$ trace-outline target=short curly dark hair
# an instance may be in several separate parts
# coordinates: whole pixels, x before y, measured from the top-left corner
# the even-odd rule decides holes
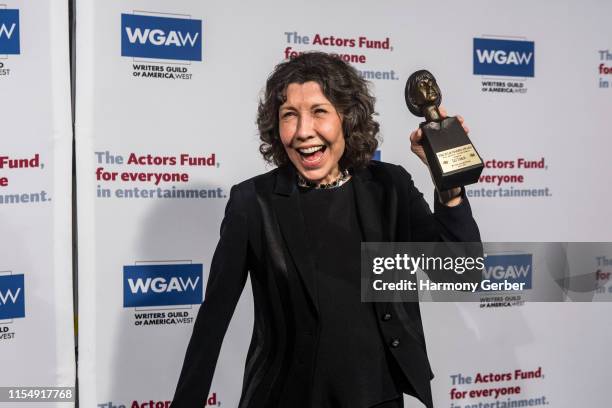
[[[371,159],[379,143],[379,123],[372,118],[376,113],[374,109],[375,99],[370,93],[367,81],[360,76],[356,69],[337,57],[321,52],[307,52],[277,65],[267,80],[264,98],[259,102],[257,120],[261,143],[259,149],[265,160],[278,166],[286,165],[290,162],[280,138],[279,129],[279,108],[286,100],[286,91],[289,84],[295,83],[302,84],[306,82],[313,81],[319,84],[324,95],[342,116],[342,127],[345,140],[345,151],[339,162],[341,169],[365,167]]]

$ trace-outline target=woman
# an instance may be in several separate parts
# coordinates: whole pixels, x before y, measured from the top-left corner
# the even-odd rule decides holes
[[[203,407],[211,382],[222,341],[249,271],[255,306],[254,332],[247,356],[240,407],[297,407],[338,408],[403,407],[403,393],[411,393],[431,408],[432,402],[429,380],[433,377],[428,363],[418,303],[364,303],[360,301],[360,241],[480,241],[479,233],[463,190],[445,192],[443,202],[436,196],[434,215],[402,167],[370,160],[377,146],[378,123],[374,119],[374,99],[369,93],[366,82],[347,63],[323,53],[307,53],[277,66],[267,81],[265,96],[259,107],[257,121],[262,142],[260,150],[264,158],[279,168],[233,186],[212,263],[205,298],[196,320],[172,406],[176,407]],[[417,129],[411,136],[412,150],[426,163]]]

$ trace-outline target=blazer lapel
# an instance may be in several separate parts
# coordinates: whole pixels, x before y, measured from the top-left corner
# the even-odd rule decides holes
[[[300,276],[312,301],[314,308],[318,314],[318,306],[315,282],[315,267],[311,247],[308,242],[304,220],[300,205],[299,194],[297,186],[297,177],[292,164],[279,168],[272,202],[279,221],[280,227],[282,233]]]
[[[394,186],[389,182],[390,178],[384,177],[380,177],[375,180],[373,176],[372,171],[368,168],[356,171],[353,179],[356,204],[359,218],[364,238],[364,242],[392,242],[395,238],[395,234],[397,214],[397,193]],[[387,302],[375,302],[374,306],[377,315],[381,316],[388,312],[391,305]]]
[[[356,204],[360,223],[362,230],[365,242],[380,242],[393,241],[395,238],[395,229],[397,213],[397,194],[394,188],[386,177],[381,177],[380,180],[375,180],[369,167],[356,171],[353,178]]]

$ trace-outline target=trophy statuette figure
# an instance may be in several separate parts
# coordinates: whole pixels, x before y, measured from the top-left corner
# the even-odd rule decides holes
[[[424,117],[426,121],[419,124],[423,134],[422,141],[423,147],[434,183],[438,192],[442,192],[454,188],[476,183],[484,167],[483,161],[471,142],[467,134],[456,117],[442,117],[438,109],[441,102],[441,92],[433,75],[428,70],[420,70],[413,73],[407,80],[405,91],[406,103],[411,113],[419,117]]]

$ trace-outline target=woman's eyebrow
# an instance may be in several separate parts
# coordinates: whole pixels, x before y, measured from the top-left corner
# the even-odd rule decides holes
[[[314,108],[326,106],[332,106],[332,104],[327,102],[319,102],[321,103],[316,103],[312,105],[311,104],[311,108]],[[279,108],[279,110],[290,110],[288,109],[296,110],[297,108],[292,105],[281,105]]]

